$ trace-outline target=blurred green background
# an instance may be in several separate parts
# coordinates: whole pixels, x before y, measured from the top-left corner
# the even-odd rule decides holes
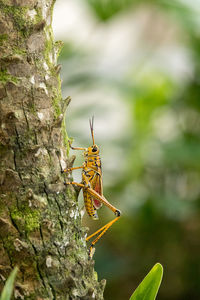
[[[105,300],[117,300],[128,299],[143,278],[156,262],[160,262],[164,267],[164,277],[158,296],[159,300],[200,300],[200,0],[194,0],[142,0],[57,0],[55,7],[53,25],[56,40],[61,39],[65,42],[59,61],[62,66],[61,74],[63,91],[63,97],[72,96],[72,101],[67,112],[67,129],[69,136],[74,138],[74,145],[87,147],[91,142],[88,118],[95,115],[95,138],[102,151],[104,194],[109,201],[122,211],[122,217],[107,233],[96,246],[95,267],[100,279],[107,278]],[[99,212],[100,221],[94,222],[84,215],[83,224],[89,226],[92,232],[113,218],[112,212],[103,207]],[[84,158],[77,152],[76,166],[80,165]],[[76,180],[81,180],[80,172],[76,171],[72,174]]]

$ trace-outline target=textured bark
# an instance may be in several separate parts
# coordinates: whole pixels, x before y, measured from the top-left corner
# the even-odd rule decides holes
[[[103,299],[104,281],[98,282],[93,267],[93,262],[88,259],[85,237],[85,229],[81,227],[81,219],[77,204],[77,194],[72,187],[66,188],[63,183],[65,179],[60,170],[73,163],[67,157],[67,137],[65,132],[63,118],[69,99],[63,100],[61,94],[59,68],[56,64],[57,57],[62,43],[54,42],[51,27],[53,0],[0,0],[0,163],[0,281],[1,289],[13,266],[18,265],[19,269],[14,296],[19,299]]]

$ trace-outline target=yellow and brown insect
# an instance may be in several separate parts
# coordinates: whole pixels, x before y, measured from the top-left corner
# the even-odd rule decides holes
[[[67,182],[66,184],[70,184],[78,186],[83,189],[83,193],[85,208],[88,214],[92,219],[97,220],[98,216],[97,211],[103,204],[113,211],[116,216],[114,219],[86,238],[86,241],[89,241],[92,237],[97,236],[91,243],[89,250],[89,256],[92,257],[94,252],[93,250],[94,246],[97,242],[105,233],[112,225],[114,223],[120,218],[120,210],[119,210],[109,203],[103,195],[102,176],[102,172],[99,147],[95,144],[94,137],[94,133],[93,129],[94,117],[90,121],[90,126],[93,144],[89,148],[77,147],[72,147],[70,142],[71,149],[76,150],[84,150],[84,156],[85,160],[82,166],[78,167],[70,168],[64,170],[64,172],[69,172],[78,169],[82,169],[82,183],[72,182]]]

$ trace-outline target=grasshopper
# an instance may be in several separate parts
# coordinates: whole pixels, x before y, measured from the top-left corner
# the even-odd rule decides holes
[[[72,182],[66,182],[66,185],[73,185],[82,188],[83,192],[84,203],[86,211],[93,220],[97,220],[98,216],[97,211],[103,204],[115,213],[115,218],[111,221],[86,238],[86,242],[87,241],[96,236],[97,236],[91,243],[89,249],[89,257],[92,258],[95,250],[94,246],[98,241],[113,224],[120,218],[121,212],[107,201],[103,194],[102,176],[102,172],[99,147],[95,144],[93,127],[94,121],[94,117],[89,121],[93,145],[87,148],[79,147],[72,147],[71,142],[69,142],[71,149],[76,150],[83,150],[84,158],[85,160],[82,166],[78,167],[68,168],[62,171],[65,172],[69,172],[73,170],[82,169],[82,183]]]

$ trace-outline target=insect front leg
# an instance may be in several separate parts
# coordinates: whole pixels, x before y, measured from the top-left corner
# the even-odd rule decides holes
[[[65,169],[61,172],[65,172],[65,173],[69,172],[73,170],[79,169],[83,169],[84,166],[79,166],[81,167],[74,167]]]
[[[66,182],[63,184],[68,185],[73,185],[78,186],[82,188],[86,186],[85,185],[81,183],[73,182]]]
[[[71,145],[72,143],[73,142],[69,141],[68,140],[70,148],[74,150],[82,150],[86,151],[87,149],[88,148],[80,147],[74,147]]]

